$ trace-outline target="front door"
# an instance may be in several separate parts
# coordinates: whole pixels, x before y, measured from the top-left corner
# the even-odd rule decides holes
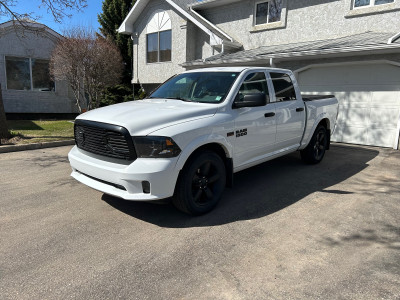
[[[235,131],[234,164],[235,168],[244,167],[253,163],[260,159],[267,154],[273,151],[275,143],[276,127],[275,104],[269,101],[270,97],[265,72],[250,72],[245,78],[238,92],[238,97],[239,101],[247,94],[264,93],[267,98],[267,105],[258,107],[246,107],[233,110],[234,115],[236,112],[235,121]]]

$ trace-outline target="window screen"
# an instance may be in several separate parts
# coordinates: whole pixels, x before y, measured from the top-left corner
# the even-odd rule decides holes
[[[296,100],[296,95],[294,87],[289,75],[282,73],[270,73],[270,74],[273,84],[275,90],[276,102],[283,101]]]

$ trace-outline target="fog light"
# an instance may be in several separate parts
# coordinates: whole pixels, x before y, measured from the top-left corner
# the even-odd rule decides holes
[[[150,183],[147,181],[142,181],[142,185],[143,193],[148,194],[150,193]]]

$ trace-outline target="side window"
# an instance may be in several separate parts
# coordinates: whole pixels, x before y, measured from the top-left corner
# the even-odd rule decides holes
[[[267,102],[269,102],[269,95],[267,83],[266,79],[265,74],[264,72],[254,72],[256,73],[251,73],[246,77],[239,90],[239,101],[243,99],[244,95],[250,94],[263,93],[265,94],[267,98]]]
[[[276,100],[277,102],[284,101],[296,100],[296,95],[295,91],[294,86],[290,77],[290,76],[284,73],[270,73],[275,92]]]

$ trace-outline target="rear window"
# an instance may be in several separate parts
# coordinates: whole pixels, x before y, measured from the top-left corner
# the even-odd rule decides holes
[[[296,100],[296,95],[294,86],[292,81],[289,75],[284,73],[270,73],[270,74],[273,84],[275,92],[276,100],[277,102],[284,101]]]

